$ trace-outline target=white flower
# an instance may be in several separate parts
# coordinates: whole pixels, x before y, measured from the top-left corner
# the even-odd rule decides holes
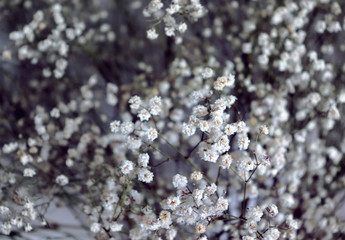
[[[178,31],[182,33],[184,33],[187,29],[187,24],[185,23],[181,23],[178,27]]]
[[[134,163],[128,160],[124,160],[122,163],[121,167],[120,168],[122,173],[126,175],[130,173],[134,168]]]
[[[151,40],[157,39],[159,35],[158,34],[154,28],[150,28],[152,29],[147,30],[147,38]]]
[[[263,215],[263,213],[260,207],[258,206],[256,207],[252,207],[247,210],[247,219],[250,219],[254,221],[259,222],[261,218]]]
[[[237,129],[236,124],[227,124],[224,129],[225,134],[229,136],[235,133],[236,133]]]
[[[118,232],[122,230],[123,224],[121,224],[117,222],[114,222],[110,224],[110,230],[113,232]]]
[[[146,134],[148,138],[150,141],[154,141],[158,136],[158,133],[156,129],[151,127],[152,128],[147,129]]]
[[[182,133],[188,136],[190,136],[194,134],[196,130],[196,128],[192,125],[191,124],[183,123],[182,128]]]
[[[202,224],[197,224],[196,226],[196,230],[198,234],[200,234],[205,233],[206,229],[206,226]]]
[[[152,172],[145,168],[141,168],[138,172],[138,180],[142,182],[148,183],[152,182],[154,175]]]
[[[238,145],[240,150],[246,150],[248,148],[250,141],[246,134],[240,134],[238,138]]]
[[[148,166],[149,158],[150,158],[148,153],[141,153],[143,154],[139,154],[138,161],[139,166],[142,167],[146,167]]]
[[[203,120],[199,122],[199,127],[202,132],[207,132],[211,129],[210,128],[208,121],[204,120]]]
[[[128,121],[129,122],[123,122],[120,127],[120,130],[121,134],[126,135],[127,135],[133,132],[134,130],[134,125],[133,123]]]
[[[176,174],[173,178],[172,182],[174,187],[178,189],[181,189],[187,186],[188,181],[186,177],[182,175],[178,174]]]
[[[198,171],[194,171],[193,173],[192,171],[191,177],[190,175],[191,180],[198,181],[202,179],[203,178],[203,174],[202,173]]]
[[[221,168],[225,169],[229,169],[231,165],[232,161],[232,158],[230,154],[224,154],[226,155],[222,155],[220,158],[220,162],[219,163]]]
[[[264,235],[264,240],[275,240],[279,239],[280,233],[278,229],[274,228],[270,228]]]
[[[67,185],[69,183],[69,179],[64,175],[62,174],[56,177],[56,183],[62,186]]]
[[[268,215],[272,217],[275,217],[278,213],[278,207],[274,204],[272,203],[268,205],[265,209]]]
[[[227,200],[222,197],[218,198],[216,205],[217,212],[218,211],[224,211],[228,209],[228,200]]]
[[[128,103],[130,104],[130,108],[133,109],[139,109],[141,104],[141,102],[142,102],[140,97],[135,95],[136,96],[132,96],[129,100]]]
[[[263,125],[259,127],[259,133],[261,134],[268,135],[269,133],[269,131],[266,125]]]
[[[172,210],[175,210],[178,205],[180,205],[180,198],[175,196],[171,196],[167,199],[167,203],[168,207]]]
[[[121,123],[119,123],[121,122],[116,120],[112,122],[111,121],[110,126],[111,132],[115,133],[119,132]]]
[[[140,121],[148,121],[150,119],[151,115],[146,109],[143,109],[139,111],[138,116],[140,119]]]
[[[292,230],[292,229],[297,230],[298,228],[298,224],[296,220],[292,219],[288,219],[286,222],[288,226],[288,228]]]
[[[240,158],[237,162],[237,163],[239,170],[244,171],[250,171],[254,169],[255,168],[255,164],[254,159],[253,161],[250,157],[246,156],[244,156]]]
[[[205,79],[213,77],[214,73],[213,69],[206,67],[208,68],[203,69],[202,73],[202,77]]]
[[[90,231],[94,233],[98,233],[99,232],[101,228],[101,224],[99,223],[93,222],[95,223],[92,223],[90,227]]]
[[[32,176],[36,175],[36,171],[34,169],[30,168],[25,168],[23,173],[24,177],[34,177]]]

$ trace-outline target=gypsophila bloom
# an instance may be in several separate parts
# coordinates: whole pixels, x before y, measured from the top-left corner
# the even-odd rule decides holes
[[[152,172],[145,168],[141,168],[138,172],[138,180],[142,182],[148,183],[152,182],[154,174]]]
[[[175,210],[177,207],[178,206],[180,205],[180,198],[175,196],[170,196],[167,200],[167,204],[168,206],[171,210]]]
[[[184,176],[179,174],[176,174],[173,178],[172,182],[174,187],[178,189],[182,189],[182,188],[186,187],[188,182],[187,177]]]
[[[69,183],[69,179],[64,175],[62,174],[58,176],[57,176],[55,181],[57,181],[55,182],[61,186],[64,186],[68,184]]]
[[[188,136],[190,136],[194,134],[196,130],[197,129],[193,126],[189,124],[183,123],[182,129],[182,133]]]
[[[98,233],[101,229],[101,224],[99,223],[93,222],[95,223],[92,223],[90,227],[90,231],[94,233]]]
[[[248,208],[246,215],[247,219],[250,219],[254,221],[259,222],[261,218],[263,215],[263,213],[260,207],[258,206],[256,207],[254,207]]]
[[[133,162],[128,160],[124,160],[121,165],[120,168],[122,173],[126,175],[130,173],[132,170],[133,172],[134,167],[134,163]]]
[[[255,240],[255,238],[250,236],[244,236],[243,235],[242,240]]]
[[[219,163],[221,168],[225,169],[229,169],[230,167],[232,162],[232,158],[230,154],[224,154],[226,155],[222,155],[220,158],[220,159]]]
[[[276,228],[271,228],[266,232],[265,232],[264,236],[264,240],[275,240],[279,239],[280,233],[280,231]]]
[[[152,29],[147,30],[147,38],[151,40],[157,39],[159,35],[158,34],[154,28],[150,28]]]
[[[138,96],[133,96],[129,99],[128,103],[130,104],[130,108],[133,109],[139,109],[142,101],[140,100],[142,99]]]
[[[278,213],[278,207],[274,204],[272,203],[268,205],[265,209],[267,213],[270,217],[275,217]]]
[[[239,170],[244,171],[249,171],[254,170],[256,162],[248,156],[244,156],[242,157],[237,161],[237,165],[239,169]]]
[[[297,230],[298,228],[298,222],[296,220],[292,219],[288,219],[286,222],[287,225],[289,229],[293,230]]]
[[[147,167],[149,162],[149,158],[150,158],[148,153],[141,153],[140,155],[139,153],[138,159],[138,163],[140,167]]]
[[[218,198],[216,205],[217,212],[218,211],[226,211],[228,208],[228,204],[229,204],[227,199],[224,199],[223,197],[219,197],[221,198]]]
[[[205,233],[206,229],[206,226],[202,224],[197,224],[196,226],[196,230],[198,234],[200,234]]]
[[[269,131],[266,125],[263,125],[259,127],[259,133],[261,134],[268,135],[269,133]]]
[[[191,180],[198,181],[202,179],[203,178],[203,174],[202,173],[198,171],[194,171],[193,173],[192,171],[191,178],[190,176]]]
[[[127,135],[133,132],[134,130],[134,125],[133,123],[128,121],[129,122],[123,122],[120,127],[120,130],[121,134],[126,135]]]
[[[250,141],[247,135],[245,134],[239,134],[238,139],[238,145],[240,150],[244,150],[248,149],[248,148]]]
[[[118,232],[122,230],[123,226],[124,225],[117,222],[114,222],[110,224],[110,230],[113,232]]]
[[[236,133],[237,129],[236,125],[234,124],[227,124],[224,129],[225,134],[229,136],[235,133]]]
[[[139,111],[138,116],[140,119],[140,121],[148,121],[150,119],[151,115],[146,109],[143,109]]]
[[[148,129],[147,129],[146,133],[148,140],[153,141],[158,137],[158,133],[156,129],[154,128],[150,128]]]
[[[30,168],[25,168],[23,173],[24,177],[34,177],[32,176],[36,175],[36,171],[34,169]]]
[[[121,122],[116,120],[112,122],[111,121],[110,126],[111,132],[116,133],[120,131],[120,128]]]
[[[202,77],[205,79],[213,77],[214,73],[213,69],[209,68],[205,68],[202,72]]]
[[[248,220],[246,223],[246,227],[247,227],[249,233],[252,233],[256,232],[257,228],[257,222],[256,222],[252,220]]]
[[[271,161],[269,156],[265,155],[264,155],[262,156],[261,156],[260,160],[260,164],[262,164],[262,165],[267,167],[271,165]]]

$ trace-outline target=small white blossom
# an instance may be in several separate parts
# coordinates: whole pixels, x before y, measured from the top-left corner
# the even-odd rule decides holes
[[[168,207],[172,210],[176,210],[174,209],[178,208],[176,207],[180,205],[180,198],[175,196],[172,196],[167,199],[167,203]]]
[[[269,131],[266,125],[263,125],[259,127],[259,133],[261,134],[268,135],[269,133]]]
[[[141,153],[143,154],[139,154],[138,161],[139,166],[142,167],[146,167],[148,166],[149,158],[150,158],[148,153]]]
[[[110,224],[110,230],[113,232],[118,232],[122,230],[123,224],[121,224],[117,222],[114,222]]]
[[[278,207],[274,204],[269,204],[265,209],[268,215],[272,217],[275,217],[278,213]]]
[[[190,136],[194,134],[196,130],[196,128],[190,124],[184,123],[183,122],[182,129],[182,133],[188,136]]]
[[[93,222],[95,223],[92,223],[90,227],[90,231],[94,233],[98,233],[101,229],[101,224],[99,223]]]
[[[69,179],[64,175],[62,174],[56,177],[56,183],[62,186],[64,186],[68,184],[69,183]]]
[[[247,219],[250,219],[254,221],[258,222],[260,221],[262,216],[263,216],[263,212],[259,206],[255,207],[252,207],[248,208],[247,213],[246,212]]]
[[[116,133],[120,131],[120,125],[121,125],[120,121],[114,120],[116,121],[111,122],[110,125],[111,132]]]
[[[148,121],[150,119],[151,115],[146,109],[143,109],[139,111],[138,116],[140,119],[140,121]]]
[[[147,38],[151,40],[157,39],[159,35],[158,34],[154,28],[150,28],[152,29],[147,30]]]
[[[129,99],[128,103],[130,104],[130,108],[133,109],[139,109],[142,101],[140,100],[142,99],[138,96],[133,96]]]
[[[32,176],[36,175],[36,171],[34,169],[30,168],[25,168],[23,173],[24,177],[34,177]]]
[[[154,141],[158,136],[158,133],[156,129],[154,128],[149,128],[148,130],[147,128],[146,134],[148,138],[150,141]]]
[[[206,226],[202,224],[197,224],[196,226],[196,230],[198,234],[201,234],[206,232]]]
[[[244,150],[248,149],[248,148],[250,141],[246,134],[240,134],[238,138],[238,145],[240,150]]]
[[[154,175],[152,172],[145,168],[141,168],[138,172],[138,180],[142,182],[148,183],[152,182]]]
[[[229,169],[230,167],[232,162],[232,158],[230,154],[224,154],[226,155],[222,155],[220,158],[220,159],[219,163],[221,168],[225,169]]]
[[[172,182],[174,187],[178,189],[181,189],[186,187],[188,182],[187,177],[184,176],[179,174],[176,174],[173,178]]]
[[[128,160],[124,160],[122,163],[120,168],[122,173],[126,175],[130,173],[134,168],[134,163]]]

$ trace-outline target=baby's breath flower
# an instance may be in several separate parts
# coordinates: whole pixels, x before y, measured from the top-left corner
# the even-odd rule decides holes
[[[148,140],[153,141],[158,137],[158,133],[156,129],[151,127],[152,128],[147,129],[146,133]]]
[[[148,166],[149,158],[150,158],[148,153],[141,153],[140,155],[139,153],[138,159],[138,163],[140,167],[146,167]]]
[[[150,28],[152,29],[147,30],[147,38],[151,40],[157,39],[159,35],[158,34],[154,28]]]
[[[56,177],[56,183],[62,186],[64,186],[68,184],[69,183],[69,179],[64,175],[62,174]]]
[[[176,174],[173,178],[172,182],[174,187],[178,189],[181,189],[186,187],[188,182],[187,177],[184,176],[179,174]]]
[[[170,196],[167,200],[167,204],[168,206],[171,210],[175,210],[177,207],[178,206],[180,205],[180,201],[181,202],[179,197],[174,196]]]
[[[261,134],[268,135],[269,133],[269,131],[266,125],[263,125],[259,127],[259,133]]]
[[[202,173],[198,171],[194,171],[193,173],[192,171],[191,178],[190,176],[191,180],[198,181],[202,179],[203,178],[203,174]]]
[[[202,224],[197,224],[196,226],[196,230],[198,234],[201,234],[206,232],[206,226]]]
[[[254,221],[259,222],[260,220],[263,215],[263,213],[260,207],[258,206],[256,207],[252,207],[248,208],[246,216],[247,216],[247,219],[250,219]]]
[[[130,173],[134,168],[134,163],[128,160],[124,160],[122,163],[120,168],[122,173],[126,175]]]
[[[133,96],[129,99],[128,103],[130,104],[130,108],[133,109],[139,109],[142,101],[140,100],[142,99],[138,96]]]
[[[30,168],[25,168],[24,170],[24,174],[23,172],[24,177],[34,177],[32,176],[36,175],[36,171],[34,169]]]
[[[225,169],[229,169],[230,167],[232,162],[232,158],[230,154],[224,154],[226,155],[222,155],[220,158],[220,159],[219,163],[221,168]]]
[[[145,168],[141,168],[138,172],[138,180],[142,182],[148,183],[152,182],[153,178],[153,176],[154,176],[152,172]]]
[[[278,209],[276,205],[271,203],[271,204],[268,205],[265,209],[268,215],[272,217],[275,217],[278,213]]]

